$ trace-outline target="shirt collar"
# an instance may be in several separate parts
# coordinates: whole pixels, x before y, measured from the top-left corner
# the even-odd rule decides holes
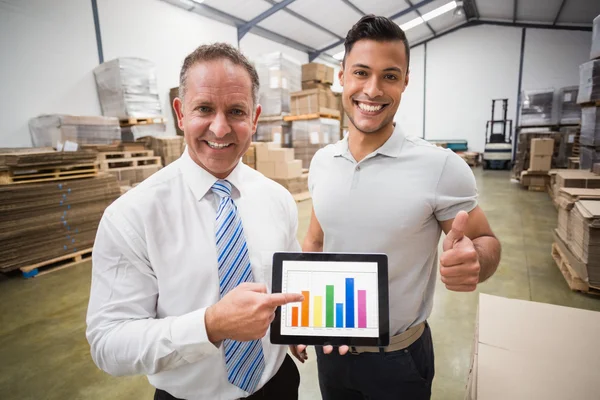
[[[190,149],[186,147],[186,151],[181,156],[181,169],[184,180],[194,195],[197,201],[200,201],[211,189],[214,184],[218,179],[213,175],[200,166],[193,160],[189,154]],[[234,169],[225,179],[232,184],[232,197],[236,197],[240,195],[243,170],[244,166],[242,162],[239,162]]]
[[[377,154],[381,154],[386,156],[395,158],[399,157],[404,143],[404,136],[397,125],[396,125],[392,134],[384,144],[373,153]],[[346,156],[349,152],[348,135],[335,144],[334,156]]]

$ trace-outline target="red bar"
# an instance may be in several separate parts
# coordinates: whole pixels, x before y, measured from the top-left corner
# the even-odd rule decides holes
[[[301,307],[302,305],[301,326],[304,327],[308,327],[309,325],[309,317],[310,295],[310,291],[302,291],[302,295],[304,296],[304,300],[302,302]]]
[[[298,307],[292,307],[292,327],[298,327]]]

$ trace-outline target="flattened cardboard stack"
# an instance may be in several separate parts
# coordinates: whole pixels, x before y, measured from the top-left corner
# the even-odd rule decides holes
[[[302,175],[302,161],[294,158],[294,149],[290,148],[281,148],[280,144],[272,142],[256,142],[254,145],[256,149],[256,169],[268,178],[275,179],[280,179],[284,180],[297,178]]]
[[[596,399],[600,390],[598,371],[600,367],[600,347],[597,342],[600,329],[600,313],[586,310],[480,294],[471,365],[466,391],[465,400],[533,400]]]
[[[148,136],[137,139],[138,141],[144,143],[145,147],[153,151],[155,156],[161,157],[163,166],[166,166],[179,158],[182,154],[185,148],[185,144],[184,137],[180,136],[172,136],[158,137]]]
[[[596,288],[600,288],[600,201],[588,200],[579,200],[574,205],[570,213],[568,231],[571,238],[567,243],[569,248],[577,259],[583,262],[587,267],[587,276],[580,276],[582,280],[587,281],[589,285]]]
[[[256,67],[259,77],[261,83],[259,93],[259,102],[262,107],[262,116],[268,116],[280,115],[290,112],[290,93],[300,90],[301,86],[301,68],[300,64],[285,54],[277,52],[265,55],[259,58],[256,62]]]
[[[155,66],[152,62],[144,59],[124,57],[105,62],[94,69],[94,74],[98,93],[103,115],[126,119],[130,117],[138,118],[157,117],[162,115],[162,110],[158,93]]]
[[[145,150],[141,151],[98,152],[98,160],[101,170],[115,176],[119,182],[120,187],[134,186],[147,178],[162,168],[162,162],[160,157],[155,157],[153,150]]]
[[[563,188],[579,188],[600,189],[600,176],[594,174],[586,170],[559,170],[555,176],[555,184],[553,188],[554,192],[554,198],[557,199],[560,195],[560,190]]]
[[[64,143],[68,140],[81,144],[108,144],[121,140],[121,133],[118,119],[113,117],[91,116],[76,116],[56,114],[42,115],[29,120],[29,129],[32,141],[34,147],[46,147],[44,146],[56,147],[59,142]]]
[[[120,191],[116,178],[108,174],[94,174],[91,178],[55,180],[51,177],[43,182],[0,185],[0,271],[5,272],[87,249],[93,245],[97,227],[105,208],[120,195]],[[33,154],[2,156],[4,162],[12,165],[4,165],[3,168],[31,168],[43,170],[49,168],[68,168],[76,159],[76,163],[96,161],[96,152],[44,152],[37,155]]]
[[[558,212],[558,233],[565,243],[569,243],[573,240],[572,229],[573,228],[570,224],[571,211],[578,200],[600,200],[600,189],[578,188],[563,188],[565,187],[559,189],[559,194],[557,198]]]
[[[137,139],[148,136],[159,137],[165,137],[166,133],[166,124],[162,123],[154,123],[150,124],[140,124],[124,126],[121,127],[121,140],[124,142],[135,142]]]
[[[320,149],[332,143],[336,143],[340,138],[340,121],[335,119],[321,118],[307,120],[297,120],[292,122],[292,143],[295,150],[295,156],[302,161],[302,168],[308,169],[311,161],[315,153]]]

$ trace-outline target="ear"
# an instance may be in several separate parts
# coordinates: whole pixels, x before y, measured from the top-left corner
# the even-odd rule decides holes
[[[178,121],[178,125],[181,130],[184,131],[184,127],[183,120],[184,116],[183,111],[183,104],[181,100],[177,97],[176,97],[173,102],[173,107],[177,116]]]
[[[256,132],[257,128],[258,120],[261,114],[262,110],[262,107],[259,103],[256,108],[255,113],[253,120],[253,136]]]
[[[343,63],[340,63],[340,69],[338,74],[338,78],[341,86],[343,87],[344,83],[343,79],[344,73],[344,68]]]

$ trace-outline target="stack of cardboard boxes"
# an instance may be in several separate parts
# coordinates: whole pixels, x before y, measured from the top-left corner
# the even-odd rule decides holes
[[[302,91],[291,93],[291,115],[300,116],[312,114],[323,114],[334,117],[340,118],[340,98],[330,89],[333,82],[334,69],[323,64],[315,63],[310,63],[302,65]]]
[[[303,171],[301,160],[295,159],[294,149],[290,148],[282,148],[279,143],[271,142],[254,142],[253,146],[255,150],[256,169],[267,177],[273,179],[294,194],[304,193],[308,191],[308,174]]]
[[[594,34],[590,56],[592,59],[584,64],[580,65],[580,79],[577,99],[577,103],[581,105],[581,133],[580,142],[581,146],[580,151],[580,169],[591,169],[594,163],[600,162],[600,59],[597,51],[598,45],[598,35]],[[594,20],[594,29],[598,29],[600,25],[599,17]]]
[[[541,191],[545,191],[550,181],[550,177],[548,173],[551,168],[554,149],[554,139],[542,138],[531,140],[531,150],[528,170],[521,173],[521,184],[530,190]]]

